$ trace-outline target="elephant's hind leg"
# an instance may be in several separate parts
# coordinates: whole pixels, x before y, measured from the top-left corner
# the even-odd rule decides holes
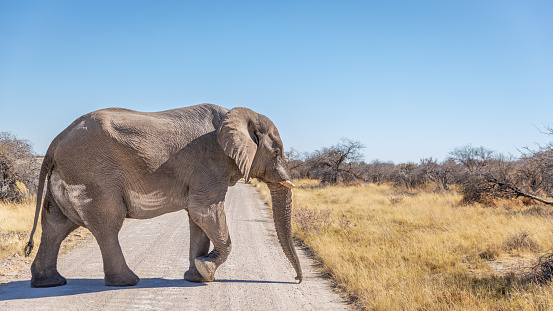
[[[103,261],[105,280],[105,285],[110,286],[134,286],[139,282],[139,278],[127,265],[122,252],[118,239],[117,232],[113,233],[98,233],[95,235],[101,250]]]
[[[105,278],[105,285],[110,286],[134,286],[139,282],[139,278],[128,266],[126,262],[118,240],[118,234],[122,226],[126,213],[126,209],[123,202],[114,203],[118,201],[106,199],[96,201],[98,202],[93,210],[95,214],[87,216],[88,222],[87,226],[98,242],[102,255]]]
[[[67,283],[65,278],[61,276],[57,270],[57,261],[59,250],[61,243],[69,233],[79,227],[79,226],[70,220],[64,215],[48,192],[44,201],[41,220],[42,226],[42,231],[41,242],[36,256],[31,267],[32,278],[31,283],[31,287],[51,287],[63,285]]]

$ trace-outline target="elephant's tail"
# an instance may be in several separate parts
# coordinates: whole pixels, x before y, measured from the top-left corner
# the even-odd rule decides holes
[[[33,239],[34,234],[36,230],[41,209],[44,190],[46,180],[47,176],[51,173],[53,166],[53,157],[48,151],[44,158],[42,163],[39,177],[39,181],[36,200],[36,207],[33,227],[30,236],[29,240],[25,248],[24,252],[26,257],[28,257],[32,251],[34,246]]]

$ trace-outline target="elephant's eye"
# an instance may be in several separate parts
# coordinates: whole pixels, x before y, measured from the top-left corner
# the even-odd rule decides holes
[[[279,148],[275,148],[273,152],[274,152],[275,156],[278,156],[280,153],[280,149]]]

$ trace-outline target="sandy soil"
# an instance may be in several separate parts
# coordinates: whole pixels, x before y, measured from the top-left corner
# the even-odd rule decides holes
[[[294,283],[295,272],[278,245],[270,212],[253,188],[240,182],[235,187],[229,189],[226,202],[226,211],[233,245],[233,249],[227,261],[217,270],[215,282],[201,284],[188,282],[183,279],[183,275],[188,266],[188,253],[189,235],[187,215],[185,211],[168,214],[149,220],[128,220],[120,233],[120,240],[128,265],[142,279],[137,286],[121,288],[108,287],[104,285],[100,251],[95,241],[84,243],[67,254],[61,255],[58,265],[59,272],[69,280],[67,285],[53,288],[35,289],[30,287],[28,267],[25,273],[14,276],[6,283],[0,284],[0,310],[172,310],[176,309],[191,310],[346,310],[351,308],[330,288],[328,283],[320,277],[305,252],[298,250],[304,273],[303,284]]]

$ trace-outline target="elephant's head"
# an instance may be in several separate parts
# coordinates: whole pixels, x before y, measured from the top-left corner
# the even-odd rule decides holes
[[[247,183],[250,178],[256,178],[266,183],[271,191],[274,220],[278,238],[285,254],[297,273],[297,280],[302,281],[302,273],[298,257],[294,248],[291,231],[291,212],[292,198],[291,189],[295,186],[291,183],[283,151],[283,145],[276,127],[266,116],[258,114],[247,108],[234,108],[228,112],[218,132],[218,141],[225,153],[234,160]]]

